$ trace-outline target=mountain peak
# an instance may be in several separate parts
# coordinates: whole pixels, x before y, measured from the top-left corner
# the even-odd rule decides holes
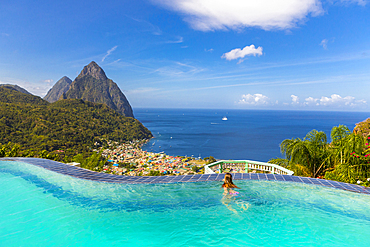
[[[49,90],[47,94],[43,99],[49,102],[52,103],[58,100],[62,94],[68,91],[72,82],[72,80],[66,76],[63,77],[55,83],[55,85]]]
[[[127,99],[118,86],[118,85],[111,80],[107,78],[104,71],[94,61],[89,64],[85,66],[79,75],[71,84],[69,89],[63,94],[61,94],[59,99],[80,99],[96,103],[101,103],[105,104],[117,112],[125,116],[134,118],[132,109]]]
[[[80,78],[87,75],[91,76],[96,79],[99,80],[106,80],[108,79],[104,71],[103,70],[96,62],[92,61],[86,66],[84,68],[81,72],[77,78]]]

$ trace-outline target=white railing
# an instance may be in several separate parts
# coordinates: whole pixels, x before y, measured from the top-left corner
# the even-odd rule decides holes
[[[294,172],[283,167],[278,165],[262,162],[246,160],[222,160],[206,165],[204,168],[206,174],[223,173],[225,169],[232,169],[234,173],[246,173],[259,171],[268,172],[274,174],[289,175],[293,175]]]

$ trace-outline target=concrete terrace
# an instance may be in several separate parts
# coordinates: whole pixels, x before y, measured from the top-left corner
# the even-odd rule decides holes
[[[9,157],[7,158],[0,158],[0,161],[12,161],[23,162],[41,167],[51,171],[77,178],[101,182],[129,184],[141,184],[164,183],[196,182],[213,181],[222,181],[224,177],[224,174],[200,174],[190,175],[168,176],[132,176],[116,175],[96,172],[89,170],[46,159],[34,158],[17,158]],[[370,188],[362,186],[340,182],[321,179],[277,174],[253,173],[233,173],[233,180],[260,180],[283,181],[318,185],[365,194],[370,194]]]

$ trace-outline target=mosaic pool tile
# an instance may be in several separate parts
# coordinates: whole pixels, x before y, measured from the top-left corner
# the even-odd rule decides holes
[[[305,177],[301,177],[302,183],[312,184],[312,180],[311,182],[310,178]]]
[[[274,174],[266,174],[267,181],[268,180],[276,180]]]
[[[285,181],[294,181],[292,177],[293,176],[287,175],[282,175],[282,177],[283,177]]]
[[[275,174],[275,177],[277,181],[285,181],[284,177],[283,176],[279,174]]]
[[[300,177],[298,176],[292,176],[292,181],[295,182],[302,183],[302,181]]]
[[[0,161],[17,161],[24,162],[38,166],[54,172],[82,179],[91,180],[100,182],[113,183],[136,184],[146,184],[169,183],[195,182],[214,181],[222,181],[224,177],[224,174],[199,174],[191,175],[169,176],[160,176],[156,177],[146,176],[139,176],[135,177],[120,175],[116,175],[96,172],[54,161],[36,158],[0,158]],[[274,174],[252,173],[237,173],[233,175],[234,180],[267,180],[284,181],[320,185],[359,193],[370,194],[370,188],[358,185],[339,182],[335,181],[320,179],[286,175]]]
[[[242,175],[242,179],[245,180],[249,180],[250,178],[250,173],[243,173]]]
[[[216,176],[215,180],[220,181],[224,179],[224,174],[217,174],[217,178]]]
[[[310,179],[313,184],[315,184],[322,185],[320,181],[316,179]]]
[[[236,173],[233,175],[233,178],[234,180],[238,180],[242,179],[242,174],[240,173]]]

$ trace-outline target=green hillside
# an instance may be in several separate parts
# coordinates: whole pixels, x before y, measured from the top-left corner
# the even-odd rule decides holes
[[[21,92],[21,93],[30,94],[32,94],[28,92],[28,91],[21,87],[17,85],[9,84],[0,84],[0,87],[4,87],[6,88],[15,90]]]
[[[35,96],[23,94],[6,88],[0,88],[0,143],[5,144],[9,142],[20,144],[23,149],[28,149],[36,151],[45,150],[50,151],[71,149],[74,153],[85,152],[96,141],[103,139],[107,139],[117,141],[124,141],[136,139],[147,139],[152,137],[150,131],[146,128],[136,119],[125,117],[103,104],[92,103],[77,99],[70,99],[58,101],[51,104],[40,98]]]
[[[33,94],[28,94],[22,93],[13,88],[9,88],[4,86],[0,86],[0,102],[5,103],[16,103],[23,104],[42,105],[46,105],[49,103],[48,102],[37,96],[31,95]]]

